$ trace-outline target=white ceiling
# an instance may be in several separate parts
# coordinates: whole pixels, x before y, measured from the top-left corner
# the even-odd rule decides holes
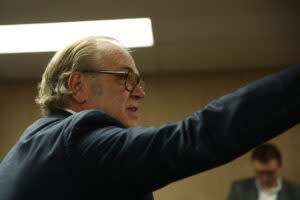
[[[253,0],[249,1],[241,0],[182,0],[178,1],[174,0],[109,0],[86,0],[82,1],[58,0],[0,0],[0,24],[44,23],[46,22],[67,21],[111,19],[145,17],[151,17],[154,33],[155,46],[150,48],[139,48],[134,50],[133,55],[139,68],[142,73],[158,73],[208,71],[242,69],[258,69],[284,66],[300,62],[300,0]],[[31,79],[39,79],[47,62],[52,57],[53,53],[0,54],[0,80]],[[45,38],[46,41],[52,38]]]

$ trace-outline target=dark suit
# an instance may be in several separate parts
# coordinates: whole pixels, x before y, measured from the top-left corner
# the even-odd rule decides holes
[[[94,110],[86,110],[73,115],[61,110],[54,111],[49,117],[40,119],[28,128],[4,159],[0,167],[0,200],[54,200],[99,199],[103,200],[120,199],[143,200],[152,199],[151,192],[172,182],[218,166],[228,162],[243,154],[267,140],[281,133],[300,121],[300,64],[282,72],[265,78],[207,105],[203,111],[199,111],[179,123],[170,123],[158,128],[150,127],[140,127],[126,128],[118,120],[103,112]]]
[[[249,178],[249,179],[237,181],[233,183],[228,197],[227,200],[258,200],[258,190],[256,186],[256,179],[254,178]],[[299,200],[300,198],[300,187],[297,185],[292,183],[285,180],[282,180],[282,185],[281,189],[278,193],[277,196],[277,200]]]

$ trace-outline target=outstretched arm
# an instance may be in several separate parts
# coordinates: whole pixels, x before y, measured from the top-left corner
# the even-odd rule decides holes
[[[218,166],[228,162],[236,158],[269,139],[273,138],[299,122],[300,118],[300,65],[297,65],[274,75],[266,77],[219,99],[207,105],[203,111],[199,111],[181,122],[167,124],[159,128],[149,127],[137,127],[126,129],[110,116],[111,124],[103,126],[102,122],[108,119],[107,115],[103,120],[103,113],[98,111],[92,111],[79,114],[75,127],[78,132],[90,131],[79,136],[72,143],[85,161],[87,169],[92,166],[93,176],[105,183],[103,187],[119,186],[125,190],[153,191],[169,183]]]

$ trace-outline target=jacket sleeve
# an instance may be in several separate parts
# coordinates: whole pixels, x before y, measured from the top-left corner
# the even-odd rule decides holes
[[[90,111],[78,116],[74,123],[73,135],[69,141],[73,153],[80,159],[79,163],[84,163],[83,169],[93,172],[93,178],[103,181],[107,185],[119,186],[128,190],[152,191],[175,181],[224,164],[236,158],[250,150],[254,147],[272,138],[290,128],[299,122],[300,102],[300,65],[296,65],[279,73],[266,77],[234,92],[210,103],[201,111],[195,113],[186,119],[177,123],[170,123],[158,128],[150,127],[135,127],[127,129],[123,127],[114,119],[97,111]]]

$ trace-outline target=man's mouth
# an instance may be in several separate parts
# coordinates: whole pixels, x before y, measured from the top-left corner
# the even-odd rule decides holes
[[[128,110],[135,112],[137,112],[138,108],[139,107],[128,107]]]
[[[137,112],[139,108],[137,105],[132,105],[127,107],[128,113],[131,118],[136,119],[138,118],[138,113]]]

